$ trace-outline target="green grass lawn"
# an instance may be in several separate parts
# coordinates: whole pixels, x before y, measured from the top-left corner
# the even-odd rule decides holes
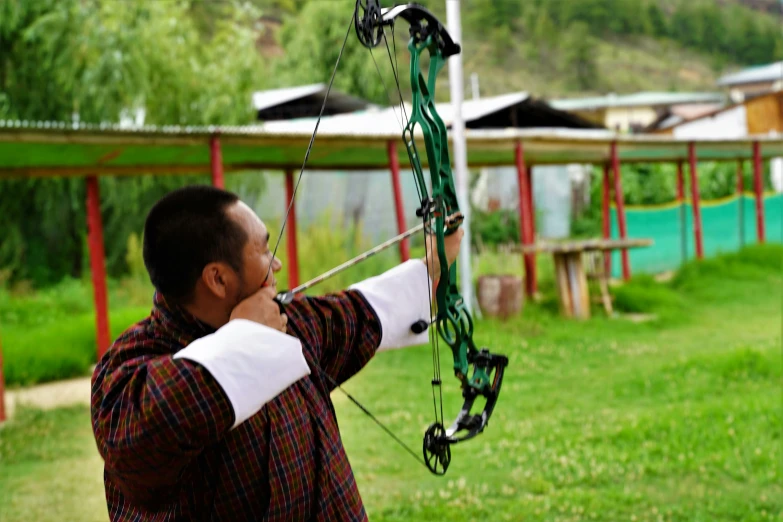
[[[617,290],[618,307],[658,314],[658,320],[642,323],[599,317],[587,322],[562,321],[546,307],[527,306],[521,318],[505,323],[483,320],[476,325],[478,341],[511,358],[501,398],[486,433],[452,450],[452,464],[445,477],[434,477],[338,392],[334,394],[341,432],[372,521],[571,520],[644,521],[780,520],[783,515],[783,490],[780,472],[781,385],[782,249],[757,247],[740,254],[688,266],[670,283],[659,284],[643,277]],[[87,407],[42,412],[26,411],[0,429],[0,520],[105,520],[101,468],[90,430]],[[345,388],[411,446],[419,449],[423,433],[432,418],[430,347],[422,347],[381,354]],[[446,377],[445,415],[456,415],[460,402],[455,381]]]

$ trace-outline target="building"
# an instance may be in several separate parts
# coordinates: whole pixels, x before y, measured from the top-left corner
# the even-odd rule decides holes
[[[733,102],[738,103],[758,95],[773,91],[778,91],[783,90],[783,61],[779,61],[774,63],[748,68],[741,71],[723,76],[717,81],[718,85],[726,90],[728,95]]]
[[[609,129],[624,132],[640,132],[656,122],[678,113],[691,117],[719,109],[725,102],[725,95],[717,93],[640,92],[635,94],[625,95],[611,94],[599,97],[551,100],[550,104],[553,108],[566,111],[598,124]]]

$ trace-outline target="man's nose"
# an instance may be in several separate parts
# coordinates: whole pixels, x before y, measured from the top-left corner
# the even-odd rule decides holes
[[[272,270],[276,272],[282,269],[282,262],[276,256],[273,260],[272,265]]]

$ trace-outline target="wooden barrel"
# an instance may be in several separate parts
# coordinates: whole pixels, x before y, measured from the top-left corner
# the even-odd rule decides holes
[[[524,300],[523,279],[513,275],[501,274],[499,275],[483,275],[478,278],[477,293],[478,303],[484,316],[506,319],[520,313],[522,309]]]

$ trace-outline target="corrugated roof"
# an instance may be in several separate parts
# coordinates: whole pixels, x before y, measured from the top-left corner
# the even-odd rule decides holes
[[[523,102],[529,99],[529,94],[525,92],[518,92],[486,98],[464,100],[462,106],[462,117],[467,122],[481,118]],[[448,102],[436,104],[436,109],[446,124],[451,125],[453,121],[454,113],[452,104]]]
[[[550,100],[549,104],[556,109],[568,111],[601,109],[617,107],[664,106],[700,103],[722,103],[726,97],[719,93],[704,93],[650,92],[640,92],[628,95],[617,95],[611,94],[606,96],[596,97]]]
[[[210,170],[210,138],[220,134],[224,170],[231,171],[256,169],[297,170],[301,167],[312,132],[276,133],[257,127],[144,127],[125,129],[115,125],[79,125],[44,122],[0,122],[0,177],[169,174],[206,173]],[[560,129],[524,129],[482,130],[468,129],[466,133],[468,162],[471,167],[515,165],[515,144],[522,142],[528,165],[583,163],[601,164],[610,160],[610,144],[616,140],[620,160],[626,162],[682,161],[687,159],[687,140],[663,136],[627,136],[604,130]],[[389,162],[387,148],[389,141],[398,142],[397,153],[401,165],[408,165],[407,152],[400,142],[399,130],[389,135],[366,128],[363,132],[341,133],[319,132],[308,161],[308,170],[387,170]],[[700,160],[731,160],[752,157],[752,139],[697,139],[697,153]],[[783,156],[783,137],[753,137],[761,143],[761,154],[766,158]],[[419,151],[424,149],[420,137],[417,141]]]
[[[783,60],[769,64],[751,67],[735,73],[723,76],[718,80],[717,84],[721,86],[728,86],[755,83],[768,82],[779,80],[783,81]]]
[[[253,105],[256,110],[262,110],[321,92],[325,92],[325,83],[316,84],[285,88],[254,92],[252,98]]]
[[[299,116],[316,116],[320,111],[327,93],[328,85],[322,83],[253,92],[252,101],[259,120],[284,120]],[[347,113],[376,106],[369,101],[331,88],[324,114],[332,114]]]
[[[390,134],[401,134],[404,125],[411,113],[411,105],[406,103],[404,111],[398,106],[387,108],[372,108],[368,110],[325,117],[321,119],[318,130],[339,133],[349,133],[370,130],[375,133]],[[538,110],[539,118],[548,118],[550,122],[557,121],[557,125],[549,124],[554,127],[561,126],[586,127],[590,123],[579,120],[570,121],[571,116],[562,111],[558,119],[557,110],[552,109],[540,116],[546,104],[534,101],[525,91],[486,98],[465,100],[462,107],[462,116],[467,125],[492,115],[530,101],[532,106],[525,108],[529,111]],[[262,127],[271,132],[310,132],[314,130],[318,118],[314,117],[265,122]],[[454,116],[453,106],[450,102],[436,103],[436,110],[446,125],[451,127]],[[525,112],[523,111],[520,116],[519,126],[524,126]]]

